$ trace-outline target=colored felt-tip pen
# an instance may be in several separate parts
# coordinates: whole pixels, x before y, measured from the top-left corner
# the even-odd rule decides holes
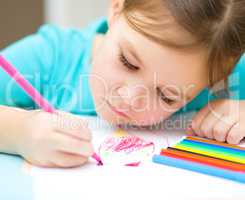
[[[18,85],[25,91],[40,108],[45,111],[50,113],[54,113],[55,111],[55,110],[41,94],[27,81],[17,69],[2,56],[0,54],[0,65],[5,72],[14,80],[15,80]],[[103,165],[103,163],[99,156],[95,153],[92,156],[92,158],[96,160],[98,165]]]

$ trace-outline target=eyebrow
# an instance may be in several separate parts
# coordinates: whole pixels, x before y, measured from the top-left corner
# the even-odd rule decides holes
[[[185,42],[188,40],[183,41],[179,41],[179,39],[177,38],[171,38],[169,37],[164,39],[160,37],[150,34],[146,32],[143,33],[146,37],[151,38],[152,41],[158,43],[156,44],[160,44],[162,46],[173,49],[183,51],[191,51],[196,50],[196,49],[201,47],[201,41],[199,41],[195,40],[190,42]],[[166,34],[169,35],[169,33]]]
[[[180,43],[179,41],[179,43],[173,40],[159,40],[159,43],[163,46],[169,47],[169,48],[177,50],[183,50],[188,51],[186,50],[190,51],[196,48],[199,44],[197,43]]]

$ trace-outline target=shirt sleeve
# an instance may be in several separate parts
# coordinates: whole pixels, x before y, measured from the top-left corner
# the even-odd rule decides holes
[[[212,91],[207,88],[202,91],[197,97],[178,112],[179,113],[193,111],[197,111],[203,108],[208,102],[219,98],[220,99],[227,98],[239,100],[245,100],[245,53],[241,58],[228,78],[228,93],[221,89],[218,96],[214,95]]]
[[[0,54],[12,64],[39,92],[43,93],[45,86],[49,81],[51,74],[51,69],[56,63],[59,45],[59,37],[58,30],[55,26],[47,25],[43,25],[38,31],[38,32],[23,39],[0,51]],[[0,67],[0,105],[4,105],[16,107],[20,107],[28,109],[31,109],[35,107],[34,103],[31,99]]]
[[[230,76],[229,77],[229,94],[232,99],[241,100],[245,100],[245,54],[244,54],[236,66],[234,70]]]

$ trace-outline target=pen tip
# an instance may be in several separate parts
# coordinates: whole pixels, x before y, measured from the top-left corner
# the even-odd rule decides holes
[[[103,162],[100,160],[97,165],[99,166],[103,166]]]
[[[97,161],[97,165],[100,166],[104,165],[103,164],[103,163],[100,157],[95,153],[91,156]]]

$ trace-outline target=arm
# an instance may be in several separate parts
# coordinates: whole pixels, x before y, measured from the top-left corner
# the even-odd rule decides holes
[[[189,132],[194,131],[194,135],[195,134],[199,136],[217,140],[223,142],[227,142],[233,144],[239,144],[245,137],[245,80],[243,77],[245,74],[245,55],[244,55],[229,78],[230,78],[230,82],[229,86],[230,97],[226,99],[221,99],[209,102],[193,119],[192,128]]]
[[[0,53],[2,55],[18,69],[30,82],[35,87],[40,91],[41,87],[40,82],[44,82],[44,80],[40,80],[40,74],[48,74],[49,71],[52,64],[52,58],[55,53],[55,49],[50,46],[52,43],[49,39],[48,34],[46,28],[42,28],[38,33],[34,34],[23,39],[17,42],[3,50]],[[16,154],[17,152],[16,147],[13,145],[15,141],[19,141],[21,133],[20,128],[24,123],[24,118],[27,113],[26,109],[14,108],[15,107],[19,107],[24,108],[33,109],[35,104],[32,101],[15,82],[9,76],[9,75],[0,68],[0,78],[1,82],[0,87],[0,136],[0,151],[12,154]],[[39,82],[36,80],[39,79]]]
[[[91,140],[91,134],[85,122],[77,116],[57,111],[56,115],[37,110],[33,110],[35,105],[29,97],[22,90],[3,70],[0,70],[0,92],[0,152],[20,155],[33,164],[46,167],[72,167],[82,165],[87,161],[88,157],[92,155],[93,151]],[[4,50],[1,53],[8,61],[12,63],[39,92],[43,94],[45,84],[50,84],[49,82],[53,74],[53,67],[58,66],[57,62],[61,60],[59,58],[62,47],[62,41],[64,38],[62,32],[52,27],[44,27],[36,34],[28,37],[18,42]]]
[[[19,141],[21,136],[21,131],[20,127],[24,124],[24,120],[26,116],[28,111],[21,109],[8,107],[6,106],[0,106],[0,152],[3,152],[11,154],[17,154],[18,151],[15,145],[16,141]]]

